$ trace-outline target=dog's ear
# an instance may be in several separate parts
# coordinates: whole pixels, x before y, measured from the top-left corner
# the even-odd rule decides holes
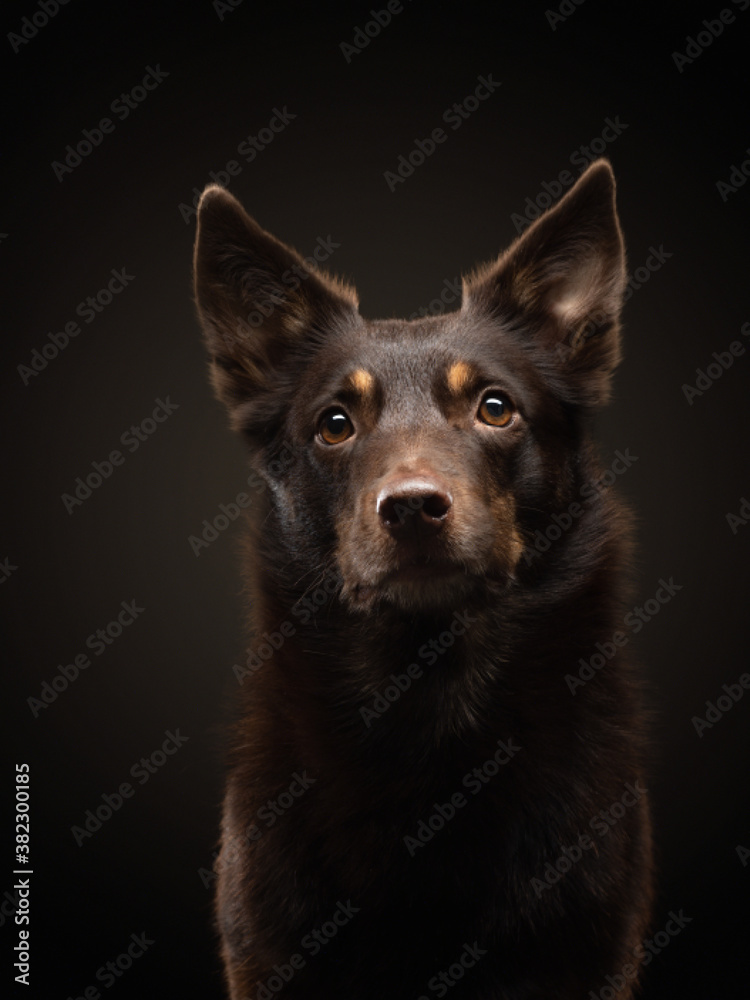
[[[500,258],[464,281],[464,310],[477,311],[497,317],[545,349],[540,353],[544,367],[558,371],[557,388],[570,401],[594,406],[608,400],[611,375],[620,360],[619,315],[626,282],[624,246],[615,206],[615,181],[609,162],[601,158],[590,166],[558,204],[536,221]]]
[[[244,425],[248,401],[264,396],[264,391],[276,389],[296,363],[306,361],[332,330],[358,317],[356,293],[318,269],[313,257],[306,260],[260,227],[244,210],[238,201],[221,186],[211,185],[203,193],[198,208],[194,263],[194,285],[196,302],[211,359],[212,381],[219,398],[227,405],[237,427]]]

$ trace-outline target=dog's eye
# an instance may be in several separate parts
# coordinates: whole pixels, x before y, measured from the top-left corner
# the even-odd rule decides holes
[[[348,439],[353,434],[354,430],[352,423],[348,416],[341,409],[332,409],[325,414],[322,418],[319,427],[319,437],[327,444],[332,445],[340,443]]]
[[[509,425],[513,418],[515,412],[511,402],[506,396],[498,392],[487,392],[483,398],[478,411],[478,417],[484,423],[494,427],[504,427]]]

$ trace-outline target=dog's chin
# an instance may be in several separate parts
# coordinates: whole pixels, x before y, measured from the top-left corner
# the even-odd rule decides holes
[[[376,584],[360,582],[345,588],[344,596],[353,608],[368,612],[379,605],[388,605],[410,612],[450,610],[455,608],[459,602],[481,585],[483,578],[466,572],[461,566],[447,566],[437,567],[427,566],[408,566],[384,575]]]

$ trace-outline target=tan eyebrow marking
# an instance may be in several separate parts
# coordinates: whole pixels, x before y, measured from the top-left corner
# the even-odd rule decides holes
[[[462,361],[457,361],[452,364],[447,373],[447,382],[450,389],[456,394],[466,387],[471,375],[471,370],[469,365]]]
[[[375,385],[375,381],[372,375],[366,370],[359,368],[349,375],[349,380],[353,386],[361,395],[366,396],[372,393]]]

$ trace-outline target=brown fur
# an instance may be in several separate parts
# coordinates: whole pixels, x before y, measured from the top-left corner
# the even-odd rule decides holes
[[[581,514],[540,554],[533,541],[602,474],[588,431],[588,413],[607,399],[620,352],[618,318],[626,274],[611,169],[601,160],[499,259],[465,280],[461,311],[432,319],[364,321],[353,291],[306,265],[296,253],[263,231],[222,188],[208,187],[200,203],[195,259],[196,297],[211,359],[212,380],[267,489],[250,511],[247,565],[252,639],[223,817],[217,912],[231,1000],[276,996],[309,1000],[407,1000],[448,994],[456,1000],[583,1000],[631,965],[650,916],[651,846],[645,794],[604,834],[591,834],[591,820],[643,781],[644,753],[638,681],[622,650],[573,696],[564,679],[620,628],[622,618],[631,521],[611,490],[589,492]],[[327,445],[318,431],[333,407],[352,430],[350,438]],[[557,880],[544,875],[588,830],[592,843]],[[466,778],[496,754],[504,758],[476,792]],[[454,971],[467,946],[483,952],[459,978]],[[634,977],[628,975],[618,998],[631,997]],[[438,978],[453,964],[455,985]]]

